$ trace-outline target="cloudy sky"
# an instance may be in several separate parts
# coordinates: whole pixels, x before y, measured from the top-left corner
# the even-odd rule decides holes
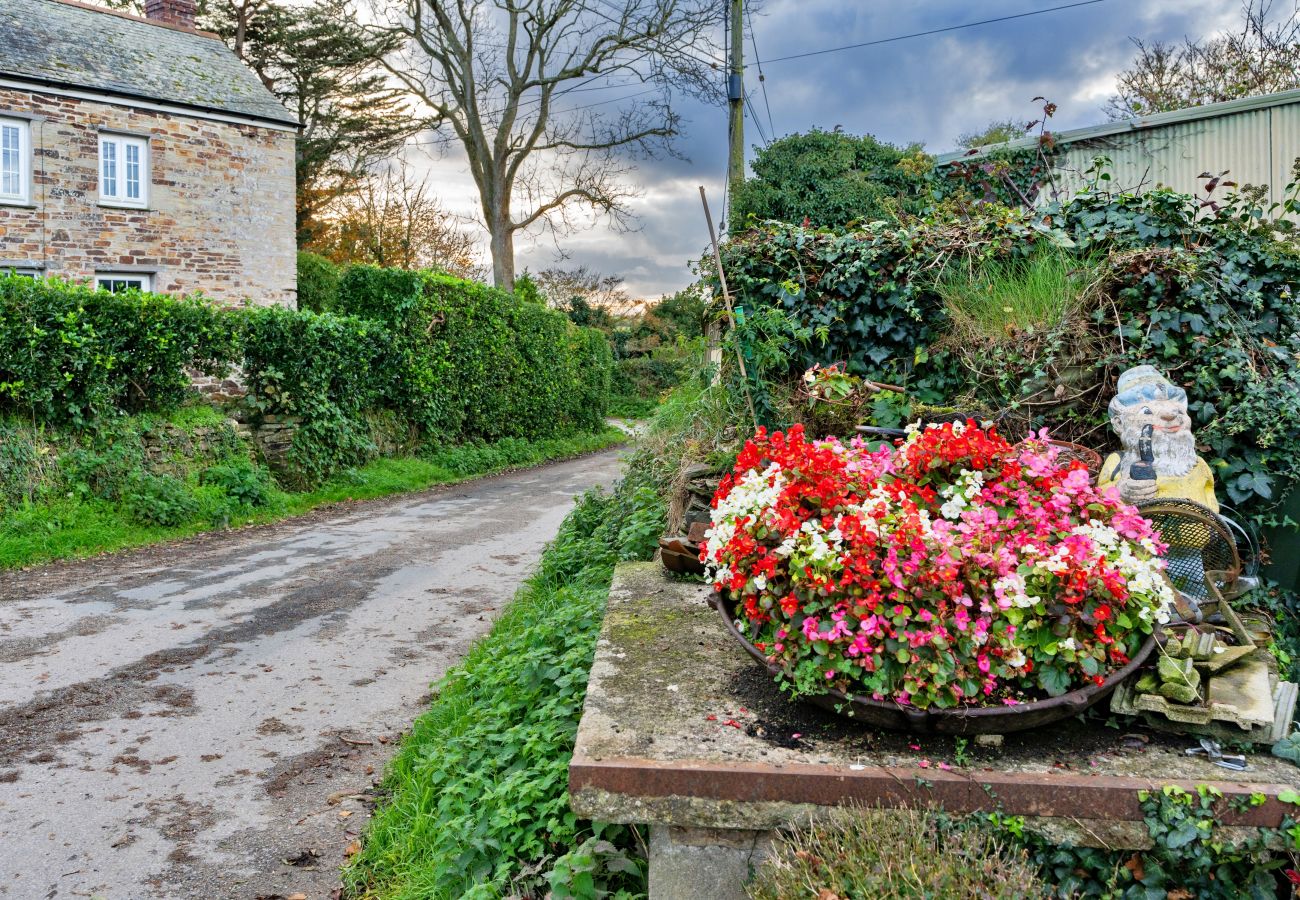
[[[1052,126],[1059,131],[1105,121],[1102,105],[1113,92],[1114,76],[1133,59],[1131,38],[1174,40],[1219,32],[1240,20],[1241,0],[1108,0],[1029,17],[784,62],[779,57],[1061,6],[1072,0],[767,0],[753,20],[754,38],[764,73],[771,123],[758,86],[752,44],[746,42],[747,81],[764,132],[778,136],[818,127],[870,134],[896,144],[922,143],[930,153],[955,149],[956,135],[981,129],[994,119],[1037,119],[1033,96],[1043,95],[1060,105]],[[623,275],[633,296],[655,297],[690,284],[689,260],[698,259],[708,240],[697,191],[703,183],[717,206],[721,202],[726,148],[726,111],[686,102],[678,107],[685,125],[677,147],[686,158],[641,162],[633,176],[643,194],[632,204],[639,220],[636,232],[616,233],[603,226],[571,235],[560,242],[566,258],[558,262],[554,240],[521,241],[517,248],[518,270],[586,264],[603,273]],[[472,215],[477,197],[462,158],[451,152],[439,160],[426,160],[436,191],[449,208]],[[754,121],[746,116],[746,144],[762,143]]]

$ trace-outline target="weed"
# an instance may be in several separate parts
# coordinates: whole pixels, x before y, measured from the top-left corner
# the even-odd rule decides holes
[[[747,891],[753,900],[784,900],[795,897],[835,897],[844,900],[916,900],[930,897],[1010,900],[1042,894],[1042,887],[1024,852],[1013,852],[991,835],[974,830],[948,830],[928,811],[909,809],[885,810],[850,809],[838,812],[826,821],[792,832],[777,840],[770,858],[762,864]]]

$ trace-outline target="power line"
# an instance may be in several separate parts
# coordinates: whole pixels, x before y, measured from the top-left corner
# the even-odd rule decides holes
[[[760,138],[765,146],[769,144],[770,140],[764,130],[761,119],[759,117],[751,99],[751,93],[747,92],[744,97],[744,102],[749,111],[750,116],[753,121]]]
[[[880,39],[836,47],[768,59],[764,62],[774,63],[801,59],[819,55],[873,46],[973,27],[1019,19],[1104,2],[1104,0],[1079,0],[1081,1],[1040,10],[1036,10],[951,26],[938,28]]]
[[[745,11],[749,24],[751,43],[758,71],[760,85],[767,114],[769,129],[773,140],[776,140],[776,131],[773,120],[766,85],[766,78],[762,68],[762,64],[757,45],[752,19],[752,8],[746,7]]]
[[[661,92],[657,87],[643,90],[600,101],[560,110],[553,111],[551,115],[561,115],[619,102],[636,97]],[[436,146],[449,144],[459,139],[456,135],[448,135],[448,136],[427,141],[412,141],[413,144],[420,146]],[[484,114],[488,116],[496,115],[505,111],[504,108]],[[532,111],[521,107],[519,111],[523,112]],[[536,100],[530,102],[536,105]]]

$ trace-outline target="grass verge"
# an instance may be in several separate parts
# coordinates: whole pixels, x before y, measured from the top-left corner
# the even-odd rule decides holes
[[[542,557],[541,564],[491,630],[437,686],[431,709],[416,721],[385,775],[386,795],[370,825],[362,849],[344,873],[350,896],[401,900],[546,895],[558,898],[627,896],[644,886],[642,862],[616,845],[630,845],[627,831],[580,821],[568,806],[567,771],[613,569],[619,559],[648,559],[663,528],[663,506],[655,490],[628,479],[610,496],[592,492],[581,498]]]
[[[626,434],[610,427],[597,433],[534,441],[507,439],[495,443],[453,446],[419,456],[378,459],[356,469],[343,471],[313,491],[294,493],[268,488],[259,505],[232,504],[225,495],[205,504],[210,489],[198,487],[193,509],[177,524],[162,525],[143,522],[122,502],[77,492],[18,503],[0,513],[0,569],[22,567],[62,559],[77,558],[191,536],[218,528],[268,523],[299,515],[326,504],[377,498],[495,474],[508,469],[530,466],[586,454],[624,443]]]

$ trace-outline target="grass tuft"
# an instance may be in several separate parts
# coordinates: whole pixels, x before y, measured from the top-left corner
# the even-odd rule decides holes
[[[1024,851],[1012,852],[983,830],[944,828],[937,817],[927,811],[912,809],[848,809],[835,814],[828,820],[788,833],[777,840],[770,857],[761,865],[747,890],[751,900],[783,900],[829,898],[840,900],[922,900],[927,897],[957,900],[1010,900],[1043,895],[1041,884]]]
[[[1094,290],[1098,279],[1097,266],[1060,250],[1038,252],[1031,257],[990,263],[976,270],[950,266],[938,279],[934,289],[943,302],[956,334],[973,337],[984,342],[1003,343],[1024,332],[1039,333],[1054,331],[1082,306],[1085,297]]]

